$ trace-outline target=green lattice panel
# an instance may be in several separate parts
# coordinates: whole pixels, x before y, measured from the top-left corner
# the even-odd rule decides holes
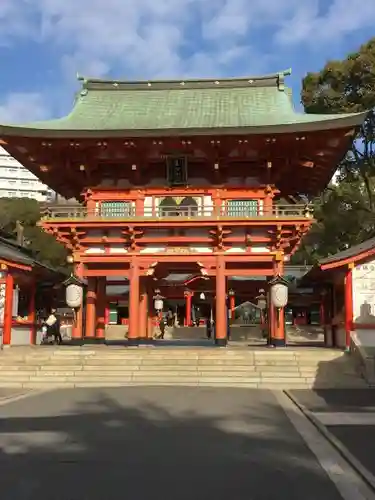
[[[228,200],[227,205],[227,215],[233,217],[254,216],[258,215],[258,200]]]
[[[111,218],[122,217],[126,217],[130,216],[132,211],[130,202],[122,201],[109,201],[101,203],[101,216],[104,217]]]

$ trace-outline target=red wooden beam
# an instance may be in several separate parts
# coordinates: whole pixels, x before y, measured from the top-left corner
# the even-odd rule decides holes
[[[15,262],[5,259],[0,259],[0,266],[5,266],[11,268],[28,272],[31,272],[33,268],[32,267],[31,265],[27,265]]]
[[[134,255],[139,261],[140,265],[149,266],[154,263],[168,263],[172,264],[177,263],[202,263],[204,267],[215,265],[215,257],[216,253],[204,254],[199,253],[179,254],[172,254],[160,253],[149,256],[146,254],[137,254],[130,252],[126,254],[115,254],[111,255],[105,254],[85,254],[80,257],[80,261],[84,263],[99,264],[111,264],[120,262],[129,263]],[[225,263],[258,263],[273,262],[275,256],[271,253],[247,253],[235,254],[225,254]]]
[[[82,218],[62,220],[63,219],[46,219],[41,221],[39,225],[45,228],[56,228],[60,231],[65,228],[68,229],[73,225],[77,230],[82,229],[86,231],[89,229],[111,229],[132,227],[133,228],[141,228],[145,231],[148,228],[168,228],[181,229],[209,227],[214,229],[218,226],[231,229],[234,227],[251,226],[259,228],[262,227],[273,229],[278,226],[283,226],[283,229],[292,228],[302,225],[309,226],[313,224],[314,220],[309,218],[301,217],[285,218],[273,216],[259,216],[240,219],[236,219],[229,217],[203,217],[188,219],[190,218],[177,217],[173,220],[166,220],[161,218],[143,217],[138,218],[134,217],[127,219],[115,221],[105,221],[98,218],[82,217]]]
[[[160,237],[157,236],[153,237],[144,237],[142,236],[136,237],[136,241],[137,245],[152,245],[176,243],[193,245],[197,243],[203,244],[201,243],[212,244],[212,236],[188,236],[170,235],[172,236]],[[108,245],[115,244],[122,244],[125,246],[129,239],[125,236],[121,238],[101,236],[97,237],[85,237],[79,239],[80,244],[85,245],[103,244],[104,243]],[[226,244],[231,243],[241,243],[244,245],[250,240],[245,234],[242,236],[224,236],[224,241]],[[273,235],[268,237],[251,237],[250,244],[261,243],[267,244],[272,241]]]

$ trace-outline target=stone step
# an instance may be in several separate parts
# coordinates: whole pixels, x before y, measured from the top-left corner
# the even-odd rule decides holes
[[[129,386],[135,385],[142,386],[197,386],[220,387],[248,387],[278,390],[297,388],[362,388],[367,386],[361,381],[351,381],[351,383],[339,381],[315,381],[314,379],[304,378],[271,379],[263,378],[258,380],[251,377],[246,377],[230,378],[224,377],[220,378],[216,377],[166,377],[111,377],[55,377],[51,378],[31,377],[27,380],[7,381],[0,381],[1,387],[44,388],[94,387],[106,387]]]
[[[51,355],[58,356],[104,354],[108,355],[117,354],[126,354],[134,351],[152,354],[171,355],[183,353],[187,355],[204,355],[208,356],[212,355],[239,356],[237,355],[246,356],[250,355],[265,356],[290,357],[326,357],[324,358],[340,357],[344,355],[343,351],[331,349],[295,349],[291,347],[284,349],[243,349],[229,348],[225,349],[215,348],[191,348],[169,347],[161,348],[145,347],[141,349],[136,348],[132,349],[120,346],[116,347],[95,346],[89,347],[70,347],[48,348],[49,347],[22,349],[16,348],[4,349],[1,354],[3,356],[40,356]]]
[[[131,372],[95,372],[91,373],[62,371],[60,372],[36,372],[18,374],[15,376],[0,376],[0,384],[3,382],[14,382],[39,379],[37,380],[59,381],[75,379],[84,379],[88,380],[103,379],[123,380],[140,379],[149,380],[160,379],[167,380],[181,378],[199,379],[200,380],[214,379],[221,382],[228,381],[238,381],[248,379],[255,381],[266,381],[274,383],[281,383],[296,380],[330,384],[355,384],[364,385],[366,381],[353,377],[349,377],[337,376],[330,379],[324,379],[320,377],[312,377],[307,374],[281,374],[278,376],[272,376],[262,373],[257,374],[252,372],[242,373],[235,372],[230,374],[218,372],[162,372],[158,371],[150,372],[135,371]]]
[[[59,359],[47,359],[49,358],[19,360],[9,359],[0,359],[0,366],[31,365],[52,364],[50,365],[68,364],[72,365],[77,364],[140,364],[189,364],[193,363],[211,365],[213,364],[226,366],[242,365],[273,366],[277,367],[300,366],[319,366],[322,368],[326,366],[333,366],[337,367],[341,365],[345,366],[346,363],[342,362],[338,363],[333,361],[329,362],[320,360],[290,360],[286,362],[283,360],[242,358],[224,359],[213,358],[213,359],[198,357],[200,358],[186,358],[181,356],[180,358],[134,357],[121,357],[117,358],[109,357],[95,357]]]
[[[0,352],[0,387],[46,388],[73,387],[112,387],[133,385],[156,386],[162,385],[224,387],[245,387],[278,389],[318,387],[322,388],[333,387],[367,387],[366,382],[357,375],[352,358],[339,351],[327,350],[270,350],[200,349],[115,349],[103,347],[99,348],[77,348],[7,349]]]
[[[189,364],[212,365],[233,366],[237,365],[242,366],[250,365],[283,367],[296,366],[318,366],[322,368],[331,366],[337,368],[346,366],[351,364],[351,361],[339,362],[326,362],[318,360],[291,360],[287,362],[276,360],[238,359],[210,359],[200,358],[188,359],[183,357],[179,358],[163,358],[141,357],[116,358],[102,357],[79,358],[59,359],[37,359],[24,360],[2,359],[0,356],[0,366],[20,366],[24,365],[31,366],[46,364],[54,365],[67,364],[65,365],[84,364],[88,365],[93,364],[127,364],[131,365],[140,364],[148,365],[153,364]]]

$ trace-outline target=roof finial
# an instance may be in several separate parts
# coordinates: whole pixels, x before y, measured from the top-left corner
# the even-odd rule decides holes
[[[277,78],[278,89],[281,91],[284,91],[285,89],[285,76],[287,76],[291,75],[292,72],[291,68],[288,69],[278,73]]]

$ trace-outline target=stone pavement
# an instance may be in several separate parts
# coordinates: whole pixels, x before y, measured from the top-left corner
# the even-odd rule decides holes
[[[2,500],[107,500],[129,498],[139,499],[220,500],[231,498],[238,500],[268,500],[284,498],[291,500],[338,500],[342,498],[326,472],[306,445],[285,408],[280,401],[282,394],[259,390],[207,388],[130,388],[118,388],[59,390],[35,394],[0,407],[0,488]],[[330,465],[330,471],[344,481],[350,476],[342,467]],[[372,497],[353,494],[344,498],[357,500]],[[336,463],[331,456],[325,456],[326,463]]]
[[[347,450],[366,470],[364,471],[375,486],[375,448],[373,444],[375,440],[375,389],[357,389],[349,390],[331,389],[329,390],[298,390],[290,391],[291,395],[301,404],[338,440],[339,444],[344,446],[344,451]]]

